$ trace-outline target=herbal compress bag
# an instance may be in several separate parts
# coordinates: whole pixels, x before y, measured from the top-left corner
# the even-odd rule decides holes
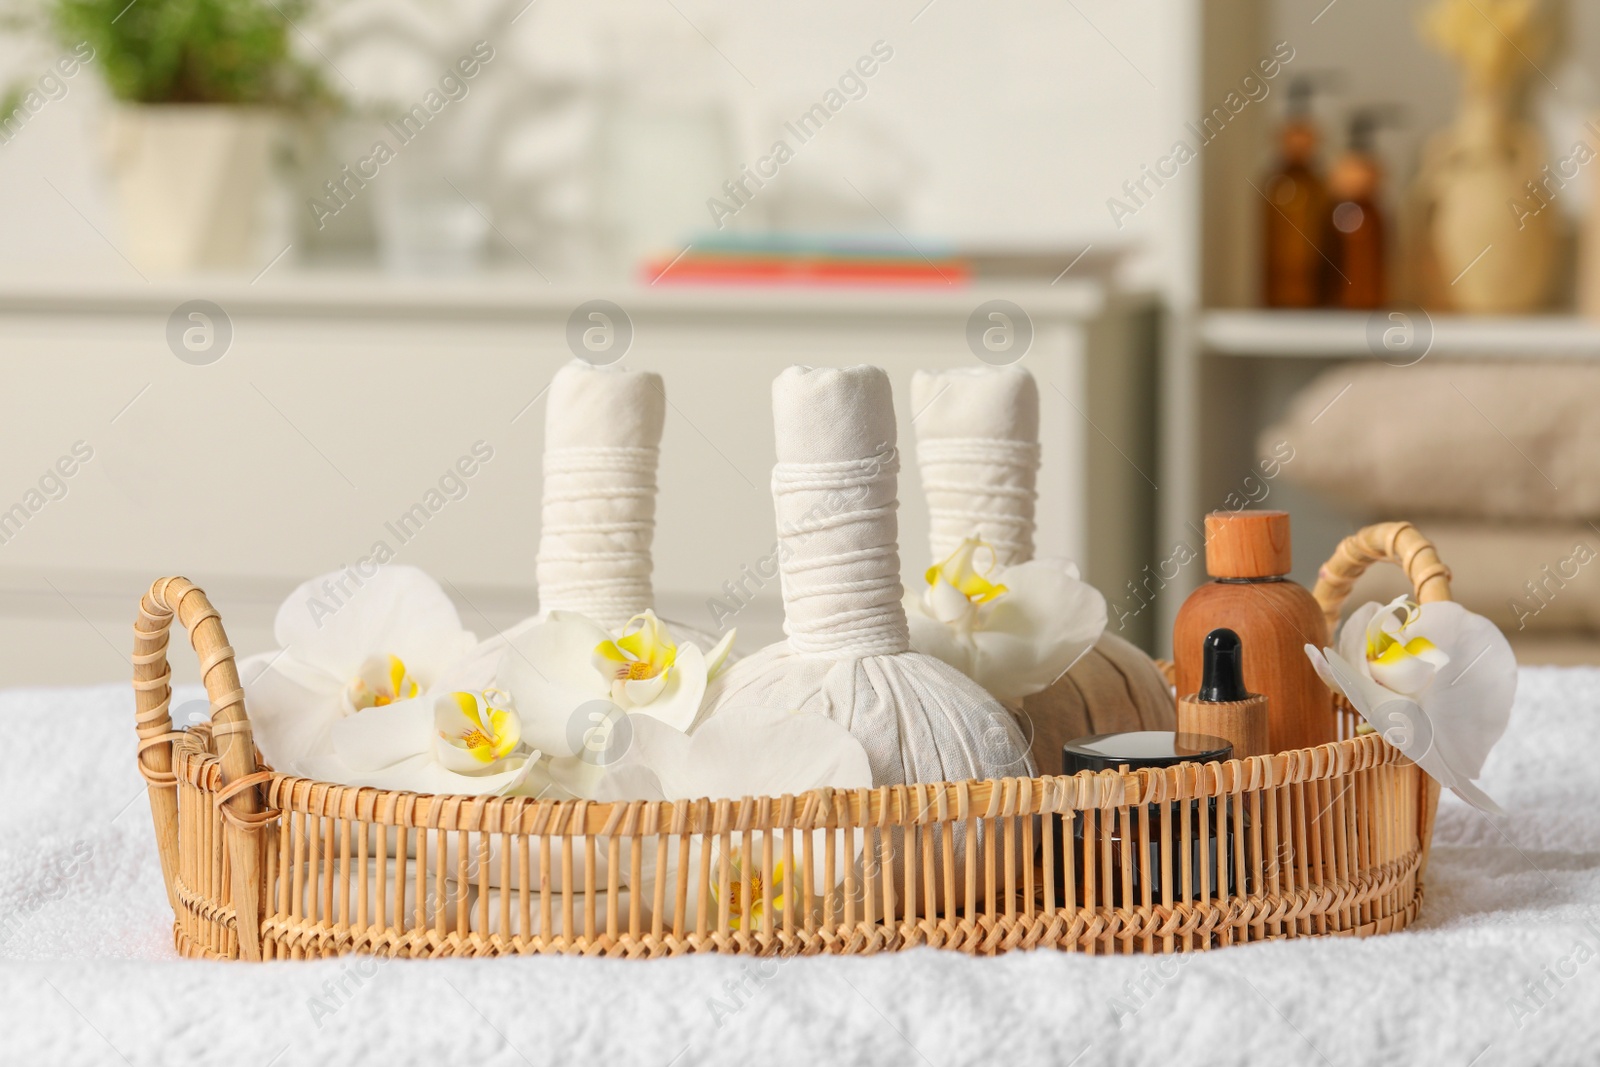
[[[1026,744],[1010,714],[980,687],[949,665],[910,650],[897,543],[897,477],[896,426],[888,377],[880,368],[863,366],[844,369],[792,367],[775,380],[773,391],[777,460],[772,476],[787,638],[731,666],[708,690],[708,714],[744,704],[822,712],[848,728],[866,749],[875,786],[1031,775]]]
[[[556,611],[577,612],[612,630],[619,630],[634,616],[653,607],[652,556],[660,443],[664,424],[665,394],[659,374],[595,366],[576,359],[556,373],[549,392],[545,442],[543,505],[537,571],[541,615]]]
[[[578,613],[615,632],[653,605],[652,556],[660,443],[664,424],[665,396],[659,374],[595,366],[576,359],[557,371],[548,390],[541,531],[537,559],[540,613],[514,627],[502,637],[485,641],[456,685],[477,690],[488,684],[506,651],[529,628],[558,611]],[[500,841],[489,842],[488,862],[481,878],[472,861],[472,880],[483,888],[501,885]],[[540,869],[535,884],[539,890],[559,888],[567,881],[561,869]],[[458,842],[451,839],[444,844],[444,860],[450,872],[457,872]],[[583,871],[571,874],[577,890],[588,888]],[[417,838],[407,840],[408,859],[418,858]],[[607,857],[600,855],[597,878],[605,877]],[[396,854],[392,838],[388,853]]]
[[[917,460],[930,520],[930,547],[933,562],[947,559],[969,537],[978,537],[993,549],[997,566],[1006,567],[1034,559],[1037,480],[1040,464],[1040,408],[1038,388],[1033,375],[1017,366],[915,372],[912,388],[912,406],[919,414],[916,421]]]
[[[1035,560],[1037,481],[1041,465],[1039,391],[1033,375],[1019,366],[917,372],[913,379],[912,406],[917,412],[917,459],[930,519],[930,546],[933,562],[949,559],[965,539],[977,537],[992,548],[997,574]],[[1169,686],[1152,660],[1136,646],[1110,632],[1102,632],[1087,650],[1076,654],[1065,673],[1055,677],[1049,669],[1034,684],[1017,686],[1017,676],[1001,677],[994,687],[1012,706],[1021,705],[1023,729],[1029,734],[1031,754],[1041,774],[1060,774],[1062,743],[1087,734],[1144,729],[1174,729],[1175,713]]]

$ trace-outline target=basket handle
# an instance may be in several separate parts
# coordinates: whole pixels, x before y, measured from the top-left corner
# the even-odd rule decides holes
[[[1345,538],[1337,547],[1332,557],[1320,568],[1313,594],[1324,612],[1331,641],[1344,605],[1357,579],[1375,562],[1392,562],[1403,569],[1420,603],[1450,600],[1451,571],[1440,559],[1433,544],[1409,522],[1397,521],[1368,526]]]
[[[1440,559],[1432,542],[1409,522],[1397,521],[1368,526],[1345,538],[1337,547],[1333,555],[1320,569],[1313,595],[1323,609],[1328,629],[1328,641],[1333,642],[1342,609],[1357,579],[1375,562],[1390,562],[1402,567],[1420,603],[1451,600],[1450,570]],[[1440,791],[1439,782],[1424,774],[1425,790],[1418,828],[1421,853],[1418,875],[1419,886],[1424,879],[1431,850],[1431,839]]]
[[[179,847],[177,785],[172,768],[172,746],[183,734],[172,730],[170,674],[167,651],[173,618],[188,630],[212,709],[212,734],[225,787],[257,771],[253,739],[235,661],[219,615],[202,590],[183,577],[157,579],[142,599],[135,627],[134,672],[139,770],[146,780],[169,902],[178,910],[175,885]],[[263,824],[264,807],[254,787],[228,791],[224,804],[233,874],[233,895],[241,953],[248,959],[259,959],[260,838],[254,831]]]

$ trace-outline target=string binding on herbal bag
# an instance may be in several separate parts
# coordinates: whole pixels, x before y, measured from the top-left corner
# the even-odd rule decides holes
[[[949,558],[966,538],[978,537],[994,549],[996,565],[1006,567],[1034,559],[1037,480],[1040,464],[1038,387],[1032,375],[1022,368],[1011,366],[916,372],[912,387],[912,406],[920,413],[917,420],[917,457],[930,519],[930,547],[934,563]]]
[[[664,421],[665,396],[660,375],[574,361],[558,371],[549,390],[544,459],[544,490],[537,567],[541,614],[564,610],[581,614],[610,629],[619,630],[634,616],[653,607],[652,560],[660,444]]]
[[[780,463],[773,469],[772,488],[781,531],[781,580],[786,606],[785,630],[791,648],[800,653],[843,657],[899,654],[909,650],[907,626],[902,604],[896,532],[896,476],[900,465],[892,445],[884,442],[877,453],[867,458],[813,463]]]

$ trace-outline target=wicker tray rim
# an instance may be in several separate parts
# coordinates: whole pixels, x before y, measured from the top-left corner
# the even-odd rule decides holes
[[[268,805],[305,814],[416,828],[560,836],[704,833],[751,829],[816,829],[933,824],[964,819],[1069,812],[1232,796],[1272,787],[1336,779],[1352,772],[1409,761],[1375,732],[1307,748],[1262,756],[1127,771],[1084,771],[1076,775],[900,785],[844,790],[825,787],[800,794],[675,800],[596,801],[422,793],[349,786],[275,772],[264,784]],[[222,788],[221,761],[207,750],[207,730],[201,725],[178,743],[174,770],[191,784],[214,794]]]

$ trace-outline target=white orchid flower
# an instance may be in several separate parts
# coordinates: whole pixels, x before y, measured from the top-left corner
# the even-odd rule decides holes
[[[720,711],[686,735],[655,719],[633,718],[626,751],[599,777],[595,799],[694,800],[796,795],[826,786],[845,791],[872,787],[867,751],[847,729],[822,714],[748,706]],[[747,856],[741,839],[728,848],[729,874],[723,883],[720,840],[699,838],[690,845],[690,870],[698,870],[701,850],[708,839],[713,847],[709,893],[716,908],[726,896],[733,929],[742,924],[744,894],[748,892],[752,925],[760,927],[765,895],[771,895],[775,923],[784,909],[797,901],[798,887],[782,860],[786,830],[772,831],[775,860],[771,889],[764,892],[759,864],[765,845],[763,831],[752,837],[753,853]],[[833,886],[827,885],[822,861],[829,833],[813,830],[813,888],[817,895],[837,890],[848,863],[859,863],[865,837],[859,828],[850,834],[851,858],[839,857]],[[687,922],[694,923],[700,902],[689,900]],[[674,852],[669,857],[666,876],[671,878],[678,867]],[[804,847],[796,831],[794,849],[797,864]],[[665,919],[672,921],[676,905],[669,899]],[[645,882],[654,878],[654,864],[646,863]]]
[[[796,905],[799,897],[790,898],[797,892],[781,858],[774,861],[770,891],[766,886],[760,863],[761,848],[759,844],[753,849],[754,855],[746,856],[742,845],[735,844],[729,850],[729,870],[726,887],[722,883],[720,862],[714,852],[710,891],[713,904],[718,907],[726,895],[729,909],[729,924],[735,931],[742,928],[745,896],[747,895],[752,929],[760,930],[766,910],[766,900],[770,896],[774,926],[781,922],[784,911]],[[782,856],[780,831],[775,855]]]
[[[708,680],[722,668],[735,635],[732,630],[707,654],[692,642],[675,642],[668,628],[650,610],[640,614],[615,634],[580,614],[558,611],[513,636],[496,672],[497,684],[513,695],[527,742],[555,760],[582,758],[594,751],[593,732],[616,718],[605,710],[613,705],[628,715],[657,719],[681,733],[689,730],[699,715]]]
[[[507,694],[492,689],[480,694],[458,691],[438,698],[435,704],[434,721],[437,738],[435,753],[440,763],[453,772],[466,775],[478,775],[486,773],[516,750],[520,743],[520,721],[514,710],[497,704],[508,704]]]
[[[239,665],[255,740],[269,764],[286,773],[309,774],[309,764],[332,754],[331,732],[336,723],[355,714],[458,689],[478,691],[490,683],[492,662],[474,656],[476,637],[462,626],[455,608],[438,584],[416,567],[385,564],[369,577],[348,569],[308,581],[297,588],[279,608],[273,629],[280,650],[249,658]]]
[[[1505,637],[1490,621],[1452,602],[1416,603],[1404,595],[1387,604],[1368,603],[1353,613],[1340,631],[1339,650],[1305,648],[1322,681],[1345,696],[1369,725],[1432,777],[1480,810],[1501,815],[1500,807],[1475,784],[1488,755],[1507,727],[1517,682],[1516,660]]]
[[[331,750],[307,761],[311,776],[348,785],[437,794],[498,795],[533,791],[533,785],[547,784],[543,774],[536,776],[540,754],[522,749],[520,721],[506,694],[493,688],[480,692],[456,691],[374,706],[337,721],[331,729]]]
[[[647,799],[731,799],[801,793],[825,786],[848,790],[872,785],[866,750],[848,730],[823,714],[747,706],[720,711],[687,735],[658,720],[631,723],[633,735],[614,767],[621,773],[640,768],[648,769],[657,781],[660,796]]]
[[[1082,579],[1072,563],[1033,560],[1003,568],[997,567],[994,548],[978,538],[967,538],[949,558],[926,571],[927,587],[920,596],[907,596],[906,606],[913,650],[938,658],[976,681],[1000,701],[1013,704],[1050,686],[1096,643],[1105,629],[1107,613],[1104,597]]]
[[[651,611],[633,618],[621,634],[614,638],[599,642],[593,650],[591,661],[596,670],[610,682],[610,698],[624,710],[651,706],[662,696],[673,675],[679,650],[666,627]],[[699,650],[693,645],[685,645],[686,659],[692,656],[688,649]],[[686,662],[685,671],[692,670]]]

